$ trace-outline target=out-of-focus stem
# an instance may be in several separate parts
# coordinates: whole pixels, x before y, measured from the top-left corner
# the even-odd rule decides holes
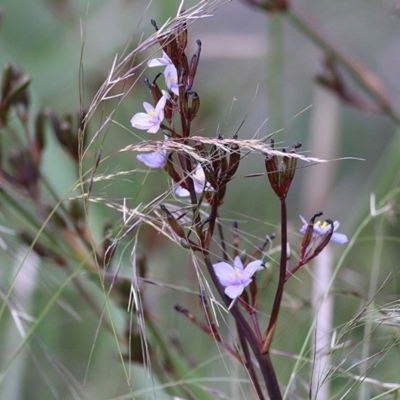
[[[224,237],[223,229],[222,225],[218,219],[216,223],[217,223],[218,232],[219,234],[221,247],[223,255],[223,259],[226,261],[228,261],[228,257],[225,240]],[[217,217],[218,218],[218,214]]]
[[[400,124],[400,114],[395,110],[390,101],[380,80],[370,71],[363,65],[354,59],[340,51],[326,36],[322,29],[318,27],[314,20],[302,10],[300,10],[297,4],[290,3],[289,7],[279,10],[276,14],[282,15],[300,31],[304,35],[316,44],[320,49],[340,63],[355,80],[374,100],[378,105],[382,112],[389,116],[396,124]],[[247,0],[246,2],[255,6],[267,12],[272,11],[267,8],[264,3],[259,3],[253,0]]]
[[[269,20],[268,32],[269,42],[269,46],[267,64],[267,85],[268,107],[271,127],[272,132],[277,132],[283,128],[284,124],[283,90],[284,52],[282,23],[283,25],[283,16],[279,13],[275,13]]]
[[[171,387],[170,390],[181,396],[183,391],[183,395],[187,396],[189,395],[192,399],[212,400],[213,397],[208,393],[194,384],[185,383],[185,376],[187,376],[190,369],[184,360],[173,351],[171,346],[166,343],[163,335],[161,334],[151,318],[146,318],[146,327],[153,336],[167,364],[170,365],[177,380],[182,382],[183,386],[182,391],[177,384],[176,387]],[[166,375],[163,371],[158,368],[157,370],[159,379],[163,380],[164,382],[168,382],[170,380],[170,376]],[[153,368],[157,366],[154,364]],[[187,393],[189,389],[190,393]]]
[[[396,124],[400,124],[400,116],[393,108],[389,100],[379,79],[363,65],[354,59],[346,55],[342,52],[332,43],[328,40],[322,30],[316,26],[315,22],[296,7],[296,10],[292,5],[284,14],[291,23],[299,30],[319,47],[341,64],[365,91],[381,106],[383,110]]]

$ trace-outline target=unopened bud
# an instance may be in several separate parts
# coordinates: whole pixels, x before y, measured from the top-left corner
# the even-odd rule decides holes
[[[154,105],[155,103],[156,105],[163,95],[161,90],[156,82],[158,78],[162,75],[162,73],[158,73],[153,81],[153,82],[150,83],[149,79],[146,77],[145,76],[144,81],[146,85],[149,89]]]
[[[187,45],[188,37],[187,28],[186,23],[182,23],[177,29],[176,37],[178,44],[178,48],[179,56],[182,57],[185,51]]]
[[[197,116],[200,106],[200,101],[199,97],[196,92],[190,92],[191,96],[191,104],[187,111],[187,118],[190,122],[191,121]]]
[[[190,89],[193,85],[194,79],[196,74],[200,56],[201,50],[201,46],[202,44],[200,40],[197,40],[196,42],[198,46],[196,53],[192,56],[189,69],[188,82],[188,86]]]
[[[316,247],[312,255],[313,258],[317,256],[328,244],[329,243],[334,232],[334,224],[332,220],[331,219],[327,219],[326,221],[330,226],[331,228],[329,232],[322,236],[321,235],[321,240]]]
[[[318,212],[311,218],[308,224],[302,240],[300,252],[300,260],[304,260],[309,250],[309,247],[313,239],[314,233],[314,227],[315,219],[319,217],[323,214],[322,212]]]
[[[42,110],[40,111],[39,111],[36,117],[35,124],[35,143],[38,153],[42,152],[45,146],[45,126],[44,128],[45,120],[46,116],[44,111]]]
[[[161,210],[166,213],[167,221],[169,225],[172,229],[180,238],[185,240],[187,242],[187,238],[183,228],[168,210],[164,205],[160,205]]]
[[[297,158],[290,156],[284,156],[278,165],[278,157],[275,155],[271,155],[267,154],[266,157],[265,164],[271,186],[277,196],[281,199],[286,198],[288,192],[295,174],[297,162]],[[301,147],[301,144],[295,144],[292,148],[290,153],[295,153],[297,148]],[[271,147],[273,148],[275,143],[271,139]]]
[[[239,145],[236,143],[232,143],[230,147],[230,153],[228,166],[225,174],[225,178],[226,182],[230,181],[233,177],[238,169],[241,158],[240,149]]]

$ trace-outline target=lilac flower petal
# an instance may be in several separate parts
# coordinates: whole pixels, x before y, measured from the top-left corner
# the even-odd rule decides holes
[[[235,272],[233,267],[229,264],[223,261],[217,263],[213,265],[214,270],[220,282],[223,286],[229,286],[236,281]]]
[[[147,114],[154,113],[155,111],[154,107],[149,103],[147,102],[143,102],[143,106]]]
[[[188,197],[190,195],[189,191],[181,186],[178,186],[175,191],[176,196],[181,197]]]
[[[329,233],[331,229],[331,225],[325,222],[317,221],[313,227],[313,231],[314,235],[321,237]],[[343,234],[335,232],[340,225],[339,221],[333,221],[333,227],[334,233],[332,234],[331,241],[340,244],[345,244],[348,240],[347,236]],[[299,216],[302,221],[304,225],[301,227],[300,231],[303,235],[306,231],[309,223],[301,215]]]
[[[178,80],[177,71],[174,65],[172,64],[168,64],[164,71],[165,80],[167,88],[176,95],[179,96],[179,87]]]
[[[237,268],[242,271],[244,270],[244,267],[242,262],[239,256],[236,256],[234,260],[234,267]]]
[[[225,294],[232,299],[239,297],[245,288],[252,280],[251,278],[254,274],[262,265],[262,260],[251,261],[245,269],[239,256],[236,256],[234,262],[234,266],[224,261],[214,264],[213,267],[218,279],[223,286],[225,286]]]
[[[150,103],[144,102],[143,106],[147,113],[138,113],[133,116],[131,120],[131,123],[133,127],[138,129],[145,130],[149,133],[153,134],[157,133],[160,128],[161,124],[164,119],[164,109],[166,102],[169,97],[168,92],[163,92],[163,95],[158,102],[155,109]]]
[[[348,239],[346,235],[339,233],[335,233],[337,232],[333,233],[332,238],[331,236],[331,241],[340,244],[344,244],[348,242]]]
[[[172,64],[172,62],[169,57],[165,52],[163,52],[163,56],[160,58],[156,58],[149,60],[147,64],[149,68],[150,67],[165,66]]]
[[[263,263],[262,260],[257,260],[250,262],[246,267],[243,272],[243,276],[246,278],[250,279],[255,273],[256,271],[260,269]]]
[[[206,191],[213,190],[212,186],[207,182],[205,176],[204,171],[200,164],[197,164],[197,165],[192,175],[193,182],[194,184],[194,188],[196,193],[201,193],[205,190]],[[180,197],[185,197],[189,196],[189,191],[180,186],[176,189],[175,194]]]
[[[150,153],[146,153],[137,155],[137,159],[143,163],[147,166],[151,168],[161,168],[165,165],[166,161],[166,154],[164,153],[165,154],[158,152],[154,152]]]
[[[241,295],[244,290],[245,286],[244,284],[241,284],[237,285],[227,286],[224,291],[226,295],[232,299],[236,299],[237,298]]]
[[[136,113],[132,118],[130,122],[133,127],[142,130],[146,130],[152,127],[153,125],[150,119],[148,114],[144,113]]]
[[[163,91],[163,95],[158,102],[155,109],[155,112],[158,116],[162,111],[162,115],[161,122],[164,118],[164,110],[166,103],[166,102],[169,98],[170,97],[167,92]]]

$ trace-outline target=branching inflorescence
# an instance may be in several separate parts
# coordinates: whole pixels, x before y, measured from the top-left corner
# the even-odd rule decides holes
[[[281,399],[280,385],[270,358],[270,351],[278,320],[285,283],[303,266],[320,254],[330,241],[342,244],[347,241],[346,236],[335,232],[339,224],[330,220],[323,223],[315,221],[322,213],[318,213],[307,222],[302,216],[302,238],[297,263],[291,268],[288,240],[286,199],[295,175],[298,160],[318,162],[323,160],[307,158],[296,152],[300,145],[296,144],[288,152],[276,150],[273,141],[267,144],[260,140],[239,139],[236,133],[231,139],[220,136],[216,138],[196,136],[191,133],[192,122],[199,115],[200,99],[194,87],[201,51],[201,42],[197,40],[197,49],[189,61],[186,54],[188,35],[185,23],[180,23],[174,30],[159,35],[162,57],[148,61],[148,67],[164,69],[153,80],[145,79],[153,103],[143,102],[144,112],[135,113],[130,122],[133,128],[145,131],[153,137],[161,132],[163,138],[127,147],[120,151],[136,151],[138,161],[151,168],[164,169],[172,182],[174,195],[189,200],[190,206],[182,213],[170,204],[161,204],[155,213],[163,218],[162,228],[152,219],[139,218],[160,230],[168,225],[170,237],[202,261],[214,286],[234,319],[240,348],[232,348],[220,333],[215,315],[203,287],[199,288],[207,321],[201,322],[188,310],[180,306],[174,308],[190,320],[204,332],[218,342],[231,357],[245,366],[259,400],[267,398],[264,387],[271,399]],[[41,213],[34,213],[23,204],[18,206],[43,235],[34,237],[29,231],[21,230],[20,237],[40,255],[51,259],[61,266],[67,268],[72,253],[92,274],[100,271],[102,289],[109,289],[123,307],[127,307],[126,299],[131,292],[131,285],[114,277],[110,278],[105,272],[114,255],[118,241],[105,234],[101,249],[94,248],[85,221],[85,211],[78,199],[74,199],[68,209],[60,204],[49,210],[41,197],[39,182],[42,178],[40,171],[44,142],[44,122],[48,119],[60,145],[79,167],[86,138],[85,113],[82,108],[76,119],[68,114],[60,118],[49,108],[41,110],[36,117],[34,135],[29,130],[29,98],[27,90],[30,78],[15,67],[5,66],[0,103],[0,129],[8,126],[11,113],[15,114],[26,132],[27,145],[10,155],[7,164],[0,167],[1,189],[13,199],[23,196],[37,206]],[[245,153],[263,154],[269,184],[280,203],[280,238],[279,277],[271,310],[261,302],[259,294],[266,289],[257,279],[268,266],[265,249],[274,236],[270,234],[252,255],[246,255],[239,251],[238,223],[233,224],[232,254],[228,255],[228,247],[219,215],[229,185],[236,173]],[[130,360],[143,362],[143,354],[134,351],[134,346],[141,342],[140,335],[129,325],[126,341],[131,344]],[[144,305],[139,325],[145,320],[160,344],[163,340],[149,316],[151,312]],[[53,251],[53,231],[65,238],[65,243],[71,251]],[[165,362],[171,367],[179,368],[163,343]],[[267,326],[263,331],[259,310],[270,316]],[[193,398],[198,398],[199,389],[194,386],[189,388]],[[94,180],[92,178],[85,189],[89,198]],[[216,256],[213,247],[218,240],[221,256]],[[160,89],[158,81],[163,75],[165,89]],[[46,220],[37,221],[37,214],[44,215]],[[142,279],[146,281],[145,272],[138,272]],[[100,161],[100,152],[94,170]],[[135,227],[129,227],[128,234]]]
[[[296,153],[301,144],[294,145],[289,152],[275,150],[273,140],[263,151],[268,182],[280,203],[281,239],[278,282],[267,328],[262,332],[256,310],[261,309],[267,314],[266,306],[258,301],[259,286],[257,282],[256,272],[265,269],[263,258],[265,245],[251,257],[239,256],[238,239],[234,234],[233,255],[229,257],[222,227],[219,220],[219,209],[223,205],[227,187],[235,175],[242,157],[241,143],[236,134],[230,141],[221,137],[206,140],[191,135],[191,123],[198,115],[200,104],[199,96],[193,87],[201,53],[201,42],[197,39],[197,50],[189,62],[186,53],[188,37],[186,26],[182,24],[172,33],[159,37],[163,57],[148,61],[148,67],[161,67],[165,70],[151,82],[146,77],[145,82],[150,91],[154,106],[146,102],[142,104],[146,112],[136,113],[131,120],[132,127],[154,134],[162,130],[164,138],[149,147],[156,151],[137,155],[138,160],[151,168],[164,168],[175,186],[174,194],[180,197],[188,197],[191,204],[192,214],[189,227],[164,205],[160,205],[167,223],[182,245],[199,254],[215,286],[235,321],[241,349],[238,353],[228,347],[214,325],[212,316],[208,318],[209,329],[197,321],[189,311],[179,306],[175,308],[187,317],[204,331],[223,344],[224,348],[247,368],[252,384],[260,399],[266,398],[255,367],[254,359],[251,355],[249,347],[256,359],[270,399],[281,399],[279,383],[270,359],[270,350],[277,324],[285,284],[292,275],[314,258],[332,241],[342,244],[348,241],[344,234],[334,233],[339,223],[328,220],[323,224],[314,220],[323,213],[317,213],[308,223],[301,216],[304,226],[300,229],[303,236],[297,264],[291,268],[287,229],[287,215],[286,198],[295,175],[298,160],[301,156]],[[215,260],[211,248],[215,236],[219,236],[222,252],[222,260]],[[164,74],[166,90],[159,89],[158,78]],[[207,212],[198,212],[204,203],[208,205]],[[157,24],[152,20],[153,26],[157,29]],[[238,230],[235,223],[234,231]]]

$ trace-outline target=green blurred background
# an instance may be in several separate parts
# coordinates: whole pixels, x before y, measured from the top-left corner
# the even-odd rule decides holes
[[[354,158],[313,166],[302,162],[289,196],[290,239],[294,248],[299,244],[300,213],[308,217],[322,209],[326,217],[341,221],[340,231],[352,238],[362,220],[368,216],[370,193],[375,191],[378,200],[398,187],[398,133],[396,124],[389,116],[370,113],[350,106],[316,84],[316,76],[323,72],[324,53],[284,15],[268,14],[237,0],[217,8],[210,17],[201,19],[189,27],[188,55],[196,50],[195,39],[201,39],[203,46],[195,87],[201,99],[200,113],[193,126],[193,133],[214,137],[217,132],[230,138],[239,128],[239,139],[262,138],[272,133],[280,148],[300,141],[305,155],[333,159],[343,157]],[[8,311],[3,313],[0,323],[1,399],[106,399],[131,397],[115,339],[69,281],[70,273],[32,255],[22,262],[21,246],[11,235],[2,234],[9,248],[1,251],[0,268],[2,288],[7,290],[16,273],[19,279],[11,297],[34,319],[40,317],[31,336],[9,367],[8,360],[22,340],[15,322]],[[149,21],[154,18],[160,24],[175,14],[180,2],[159,0],[147,1],[1,0],[3,15],[0,28],[0,65],[11,63],[18,65],[32,78],[31,89],[32,112],[49,106],[59,114],[77,111],[82,97],[84,106],[88,106],[109,72],[115,56],[134,49],[154,31]],[[400,82],[398,78],[400,47],[400,20],[396,1],[345,0],[340,2],[305,0],[294,3],[343,53],[360,62],[377,76],[386,90],[394,109],[400,111]],[[338,331],[371,301],[371,275],[376,276],[376,307],[393,303],[396,314],[399,292],[399,233],[396,200],[393,196],[391,210],[368,224],[346,254],[332,288],[335,304],[333,325]],[[111,156],[99,166],[101,172],[110,173],[142,167],[142,172],[95,185],[93,194],[104,200],[120,202],[126,197],[132,207],[150,200],[169,187],[162,171],[148,174],[131,153],[115,154],[119,149],[147,138],[146,133],[133,131],[128,120],[151,98],[141,78],[113,114],[113,121],[102,135],[103,156]],[[243,393],[233,389],[237,383],[224,382],[223,377],[245,377],[230,360],[221,356],[214,342],[172,309],[179,302],[201,316],[197,296],[166,287],[147,286],[143,295],[165,335],[178,335],[185,353],[203,367],[193,370],[193,376],[220,378],[220,382],[205,381],[205,385],[218,387],[230,398],[243,398]],[[261,155],[249,155],[242,163],[235,180],[230,186],[222,216],[226,221],[228,238],[230,222],[236,219],[249,241],[241,241],[242,249],[250,251],[261,243],[265,235],[279,231],[278,203],[269,188],[265,176],[246,178],[247,174],[264,173],[264,163]],[[146,256],[150,279],[196,291],[197,281],[188,255],[146,227],[139,236],[138,251]],[[298,355],[313,318],[310,295],[313,272],[301,271],[298,280],[289,283],[274,349]],[[48,128],[42,172],[59,196],[69,198],[78,177],[75,165],[61,149]],[[400,384],[398,372],[398,322],[395,318],[394,327],[374,326],[376,336],[368,338],[374,349],[390,348],[390,353],[384,352],[370,376],[378,380]],[[97,282],[80,272],[85,288],[101,310],[113,316],[115,327],[122,335],[128,316],[110,300],[108,307]],[[120,221],[122,215],[101,204],[91,204],[89,217],[92,234],[98,241],[105,224]],[[132,389],[147,388],[148,393],[139,398],[171,398],[167,393],[151,391],[158,384],[138,366],[133,366]],[[294,363],[293,358],[276,356],[275,361],[282,385],[287,385]],[[116,107],[116,101],[109,101],[92,118],[89,127],[92,134],[98,129],[101,119]],[[118,254],[122,273],[132,274],[129,256],[133,244],[127,241]],[[0,212],[0,225],[18,231],[20,220],[3,208]],[[363,322],[349,330],[341,340],[356,344],[363,339]],[[367,101],[372,101],[347,73],[342,71],[349,89]],[[344,396],[342,386],[350,385],[347,375],[332,378],[332,391]],[[298,373],[298,386],[309,384],[309,367]],[[355,347],[344,368],[349,367],[361,357],[359,347]],[[88,152],[84,166],[93,166],[97,143]],[[4,137],[2,154],[12,150],[12,141]],[[137,63],[151,56],[155,48],[137,56]],[[338,260],[344,249],[332,246],[334,260]],[[333,363],[338,366],[345,355],[341,351]],[[372,385],[368,398],[382,390]],[[80,65],[83,69],[83,86],[79,87]],[[154,70],[146,70],[145,75],[152,79]],[[361,398],[359,392],[343,398]],[[198,3],[187,1],[185,9]],[[302,387],[298,399],[308,392]],[[274,293],[265,293],[266,302]],[[44,313],[48,304],[54,301],[48,312]],[[356,375],[360,370],[355,367],[350,370]]]

